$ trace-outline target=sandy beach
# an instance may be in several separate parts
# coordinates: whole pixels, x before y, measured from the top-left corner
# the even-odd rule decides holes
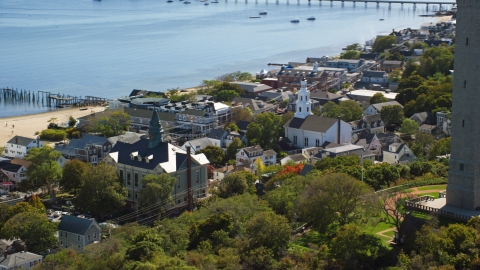
[[[35,137],[35,132],[45,130],[49,124],[48,120],[52,118],[57,118],[57,123],[67,122],[70,116],[77,118],[89,115],[91,111],[98,112],[104,111],[106,107],[88,107],[88,110],[81,111],[77,108],[62,109],[38,114],[17,116],[5,118],[0,118],[0,147],[3,147],[14,135],[18,135],[26,137]]]

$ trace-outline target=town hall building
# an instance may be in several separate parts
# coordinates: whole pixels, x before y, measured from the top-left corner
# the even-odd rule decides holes
[[[349,144],[352,140],[352,129],[350,124],[339,119],[316,116],[312,114],[311,108],[312,102],[310,98],[310,92],[306,86],[307,82],[302,78],[300,92],[299,90],[296,105],[296,111],[293,118],[284,124],[285,132],[285,136],[294,146],[299,148],[320,147],[326,142],[341,144]]]
[[[134,208],[138,204],[144,185],[141,180],[145,176],[149,174],[161,174],[165,173],[169,174],[177,179],[172,191],[172,196],[177,207],[187,203],[188,176],[188,156],[186,151],[174,145],[167,142],[163,142],[163,130],[157,113],[153,113],[151,118],[148,133],[150,138],[143,138],[133,143],[118,141],[105,159],[106,163],[115,167],[122,182],[128,191],[128,196],[127,200]],[[205,197],[207,188],[207,165],[210,163],[204,154],[191,155],[191,186],[193,199]]]

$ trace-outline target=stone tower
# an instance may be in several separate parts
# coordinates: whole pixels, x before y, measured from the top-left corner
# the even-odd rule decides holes
[[[298,93],[296,104],[296,111],[294,115],[295,118],[300,118],[305,119],[307,116],[312,115],[311,109],[311,105],[310,92],[307,88],[306,83],[307,85],[307,82],[303,76],[303,78],[301,82],[301,87]]]
[[[480,119],[478,112],[480,97],[480,0],[457,0],[457,12],[456,37],[454,63],[454,73],[451,136],[451,157],[449,167],[447,194],[447,205],[459,207],[471,210],[480,210]]]

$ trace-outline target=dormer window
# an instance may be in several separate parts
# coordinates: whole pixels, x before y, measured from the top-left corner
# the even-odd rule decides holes
[[[138,156],[138,151],[136,152],[131,153],[131,154],[130,157],[131,155],[131,160],[135,160],[133,159]]]

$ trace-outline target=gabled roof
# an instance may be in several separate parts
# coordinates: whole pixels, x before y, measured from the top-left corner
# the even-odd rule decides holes
[[[9,162],[0,162],[0,169],[1,169],[5,171],[16,173],[22,168],[22,165],[14,164],[13,164]]]
[[[108,138],[96,136],[88,134],[86,134],[80,139],[71,139],[71,141],[67,144],[63,144],[55,145],[55,150],[62,152],[62,154],[67,155],[75,155],[75,149],[84,149],[88,145],[92,145],[103,146],[108,140]]]
[[[246,121],[240,120],[242,121],[239,121],[236,123],[238,128],[241,130],[247,130],[247,126],[252,122]]]
[[[291,159],[291,160],[295,162],[299,162],[306,161],[307,159],[304,155],[300,153],[301,154],[295,154],[287,156]]]
[[[225,130],[220,128],[215,128],[217,129],[212,129],[208,135],[207,134],[207,138],[220,140],[227,132]]]
[[[296,128],[297,129],[306,130],[325,133],[329,129],[338,121],[338,119],[332,118],[323,117],[319,116],[311,115],[304,119],[295,117],[291,119],[284,124],[284,127]]]
[[[75,216],[69,215],[63,215],[60,222],[58,226],[58,230],[72,233],[80,235],[84,235],[89,228],[93,225],[98,225],[94,219],[90,219],[80,218]]]
[[[213,145],[209,138],[199,138],[197,139],[188,141],[191,145],[200,147],[202,149],[208,147],[206,146],[211,146]]]
[[[42,259],[42,257],[43,256],[28,252],[19,252],[21,253],[16,253],[8,255],[6,259],[2,254],[0,258],[0,266],[5,267],[8,269],[13,269],[18,267],[18,264],[22,264],[21,263],[34,261]]]
[[[263,155],[263,149],[258,145],[254,145],[256,146],[246,147],[241,149],[240,151],[242,151],[242,150],[246,153],[248,157],[250,157],[261,156],[259,155],[254,154],[260,150]]]
[[[385,71],[372,71],[368,70],[370,71],[363,71],[362,77],[377,77],[382,78],[386,75]]]
[[[343,96],[338,94],[332,93],[328,91],[325,91],[318,90],[314,91],[310,91],[310,95],[312,99],[324,99],[329,100],[342,98]]]
[[[31,143],[35,140],[37,140],[34,138],[30,138],[16,135],[6,143],[10,144],[14,144],[24,146],[26,146]]]
[[[421,113],[416,113],[412,116],[409,118],[411,119],[415,117],[421,121],[421,123],[426,124],[434,124],[435,122],[435,118],[433,114],[429,112],[419,112]]]
[[[383,103],[370,104],[376,109],[374,110],[381,111],[384,106],[393,106],[398,105],[402,107],[403,109],[403,106],[399,103],[396,101],[391,101],[387,102],[383,102]]]
[[[276,155],[277,153],[273,150],[267,150],[263,152],[264,156]]]
[[[109,137],[108,140],[113,145],[117,143],[119,141],[131,143],[134,143],[141,139],[142,136],[146,136],[148,135],[139,133],[131,132],[126,132],[125,134],[117,136]]]

